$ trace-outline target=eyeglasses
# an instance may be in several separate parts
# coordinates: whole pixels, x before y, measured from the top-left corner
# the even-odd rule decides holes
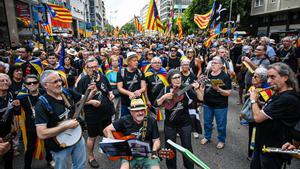
[[[172,52],[176,52],[178,50],[171,50]]]
[[[57,79],[57,80],[50,82],[45,82],[47,83],[56,84],[60,82],[61,84],[63,82],[62,79]]]
[[[88,69],[98,69],[98,66],[87,66]]]
[[[5,79],[1,79],[0,82],[1,83],[7,82],[8,84],[9,80]]]
[[[161,64],[161,62],[151,62],[151,64]]]
[[[25,82],[26,85],[30,85],[34,84],[35,85],[39,83],[38,81],[34,81],[30,82]]]
[[[212,64],[220,64],[222,63],[218,62],[213,61],[213,62],[210,63]]]
[[[153,55],[153,53],[148,53],[148,55]]]
[[[261,78],[257,75],[254,75],[253,78],[256,79]]]
[[[274,75],[269,75],[271,76],[267,76],[267,78],[275,79],[277,77]]]
[[[180,79],[181,78],[180,74],[179,76],[175,76],[171,78],[173,79]]]

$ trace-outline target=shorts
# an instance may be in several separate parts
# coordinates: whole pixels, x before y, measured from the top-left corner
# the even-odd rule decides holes
[[[105,119],[101,119],[99,122],[95,123],[88,123],[87,121],[87,126],[88,136],[91,137],[97,137],[99,134],[99,136],[103,136],[103,129],[109,125],[110,125],[112,121],[111,117]]]
[[[154,159],[142,157],[138,157],[134,158],[135,159],[129,161],[123,158],[121,158],[121,164],[125,163],[129,163],[130,168],[142,168],[151,169],[151,167],[155,166],[159,166],[159,162],[160,162],[159,158]]]

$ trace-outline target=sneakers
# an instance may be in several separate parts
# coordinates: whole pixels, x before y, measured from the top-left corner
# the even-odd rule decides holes
[[[98,162],[94,159],[90,161],[88,161],[89,165],[93,168],[99,168],[99,166]]]
[[[197,139],[199,138],[199,134],[197,132],[193,132],[193,136],[196,140]]]
[[[204,145],[210,142],[211,141],[205,138],[204,138],[199,142],[203,145]]]
[[[215,147],[218,149],[223,149],[225,145],[226,144],[222,142],[218,142],[217,146]]]

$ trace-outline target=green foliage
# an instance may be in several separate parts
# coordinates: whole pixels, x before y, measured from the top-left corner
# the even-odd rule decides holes
[[[188,27],[189,27],[189,32],[192,32],[200,29],[198,27],[195,23],[194,20],[194,14],[204,14],[208,12],[212,8],[213,0],[192,0],[191,4],[189,5],[188,9],[185,10],[184,14],[184,18]],[[241,24],[246,21],[246,23],[250,15],[251,5],[252,0],[233,0],[232,7],[232,20],[236,20],[237,15],[240,14],[241,16]],[[221,20],[224,22],[229,20],[230,0],[215,0],[218,2],[222,4],[222,8],[226,8],[227,10],[226,16]]]
[[[136,32],[136,30],[135,26],[133,22],[129,22],[127,23],[121,27],[121,32],[130,34],[130,33],[134,32],[132,33]]]
[[[108,24],[107,23],[104,27],[104,30],[108,33],[113,33],[114,29],[114,27],[112,25]]]

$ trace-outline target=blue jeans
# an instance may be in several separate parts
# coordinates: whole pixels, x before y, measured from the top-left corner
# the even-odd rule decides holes
[[[217,126],[218,134],[218,138],[219,142],[221,142],[225,143],[226,135],[227,117],[228,107],[221,109],[215,109],[206,105],[204,105],[204,129],[205,133],[204,134],[205,138],[209,140],[211,139],[212,131],[212,125],[213,119],[215,116]]]
[[[130,114],[130,112],[127,105],[121,105],[121,116],[120,117],[126,116],[126,115]]]
[[[55,163],[55,169],[68,169],[68,159],[71,154],[72,164],[72,169],[85,169],[86,153],[85,142],[83,138],[83,136],[80,141],[76,144],[70,147],[57,152],[51,151],[53,159],[54,159]]]

